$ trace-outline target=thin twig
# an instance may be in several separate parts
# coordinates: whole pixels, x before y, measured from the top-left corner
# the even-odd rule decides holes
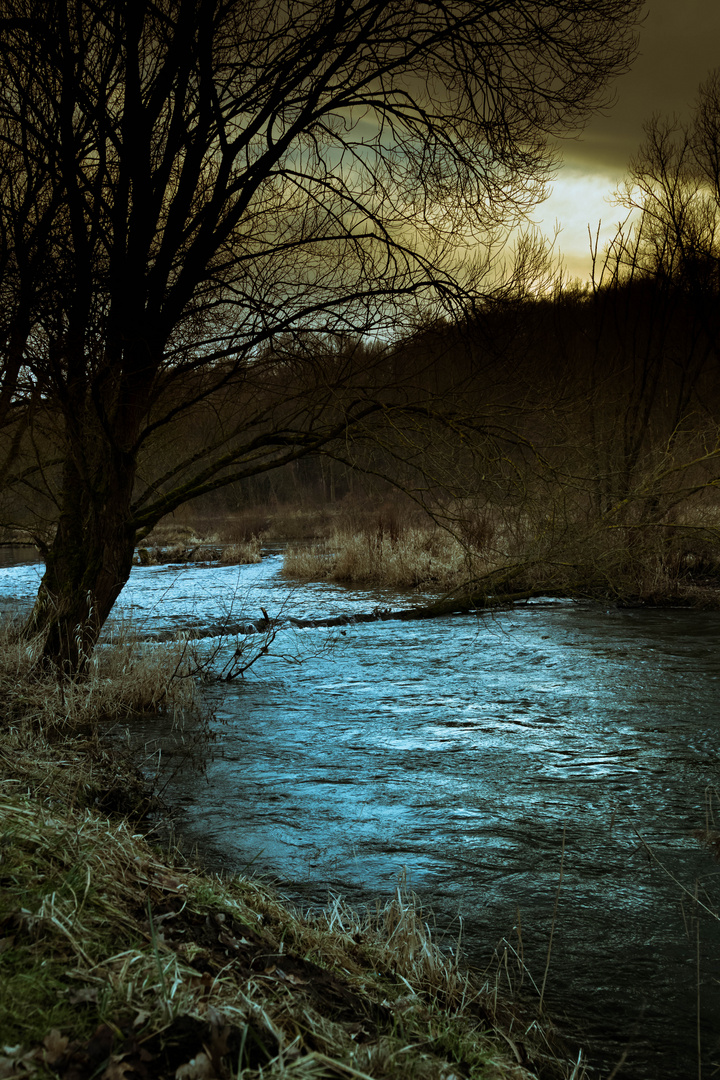
[[[692,892],[679,881],[660,861],[644,839],[634,828],[633,830],[651,858],[666,875],[685,893],[700,907],[710,915],[715,921],[720,921],[720,916],[700,900],[698,895]]]
[[[546,964],[544,974],[540,996],[539,1007],[539,1011],[542,1011],[546,983],[550,965],[553,938],[557,914],[560,893],[564,872],[564,861],[566,830],[566,825],[564,825],[563,830],[561,853],[561,859],[560,874],[556,894],[550,934]]]
[[[697,977],[697,1042],[698,1064],[698,1080],[702,1080],[702,1054],[701,1031],[701,1013],[700,1009],[701,1001],[700,953],[700,921],[696,917],[696,955]]]

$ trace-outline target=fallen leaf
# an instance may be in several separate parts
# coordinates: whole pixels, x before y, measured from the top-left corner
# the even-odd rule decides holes
[[[137,1014],[133,1022],[133,1028],[138,1027],[145,1023],[146,1020],[150,1018],[150,1013],[144,1010],[140,1009]]]
[[[114,1041],[115,1036],[113,1030],[106,1024],[100,1024],[96,1029],[93,1035],[83,1047],[83,1052],[97,1065],[107,1060],[110,1056]]]
[[[112,1056],[106,1070],[102,1073],[101,1080],[127,1080],[128,1074],[135,1071],[131,1062],[124,1056]]]
[[[2,1050],[5,1056],[0,1057],[0,1080],[6,1080],[11,1077],[24,1077],[30,1074],[35,1075],[39,1050],[33,1049],[23,1052],[22,1043],[14,1046],[3,1046]]]
[[[58,1029],[52,1029],[42,1042],[45,1049],[44,1059],[47,1064],[52,1065],[60,1059],[66,1052],[69,1042],[68,1037],[62,1035]]]
[[[291,973],[285,973],[284,977],[287,981],[293,985],[300,986],[304,986],[309,985],[309,981],[301,978]]]
[[[69,994],[68,1000],[70,1004],[92,1003],[94,1004],[98,1002],[98,989],[95,987],[81,987],[81,988]]]

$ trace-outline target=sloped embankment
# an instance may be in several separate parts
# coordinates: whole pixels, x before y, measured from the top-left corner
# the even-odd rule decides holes
[[[323,911],[303,914],[284,903],[267,884],[241,876],[223,879],[151,845],[147,813],[152,804],[140,775],[99,734],[143,703],[162,710],[192,708],[184,683],[179,698],[163,681],[157,646],[131,668],[125,662],[112,669],[93,668],[81,683],[53,685],[33,667],[33,649],[5,641],[0,672],[3,708],[0,764],[0,1077],[60,1077],[66,1080],[196,1080],[272,1078],[488,1078],[521,1080],[578,1075],[551,1047],[535,1020],[501,1004],[495,981],[463,970],[456,950],[441,948],[432,937],[418,899],[400,886],[392,899],[361,915],[334,897]]]

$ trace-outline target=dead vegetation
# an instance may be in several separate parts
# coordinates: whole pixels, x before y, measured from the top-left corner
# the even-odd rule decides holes
[[[286,575],[304,580],[326,579],[398,588],[435,587],[444,591],[460,584],[467,575],[468,567],[467,553],[453,537],[439,530],[410,531],[395,538],[382,532],[349,534],[337,532],[328,540],[304,547],[290,546],[284,554],[283,571]]]
[[[543,1049],[525,1042],[521,1028],[508,1043],[495,1032],[486,994],[431,942],[416,899],[402,892],[375,913],[362,918],[335,903],[314,917],[296,913],[260,883],[241,878],[224,882],[157,856],[127,822],[112,822],[92,811],[59,810],[18,795],[0,800],[5,838],[1,1022],[9,1053],[0,1062],[1,1075],[148,1076],[185,1080],[233,1076],[512,1077],[518,1079],[535,1075],[530,1055]]]
[[[283,572],[302,581],[331,580],[363,585],[472,595],[487,603],[490,597],[559,595],[636,605],[673,605],[715,609],[720,606],[720,513],[713,503],[679,511],[651,527],[628,511],[624,516],[597,517],[576,507],[557,514],[551,503],[537,500],[519,508],[457,502],[437,511],[437,522],[399,492],[376,498],[347,499],[320,507],[287,504],[261,510],[250,507],[242,513],[200,517],[158,527],[148,539],[150,556],[139,551],[141,561],[260,561],[262,543],[285,543]]]
[[[155,528],[136,549],[134,564],[144,566],[178,563],[196,563],[219,562],[225,565],[253,564],[261,562],[261,537],[256,534],[230,541],[223,535],[216,532],[197,531],[192,527],[169,522]]]
[[[614,601],[623,604],[674,605],[715,608],[720,607],[720,534],[716,518],[694,516],[652,529],[610,521],[551,521],[544,514],[488,512],[477,515],[461,507],[444,514],[445,528],[425,518],[423,522],[381,509],[359,521],[341,516],[332,533],[311,544],[289,545],[284,556],[284,574],[303,580],[332,580],[396,588],[433,590],[474,596],[481,605],[491,598],[554,595]]]

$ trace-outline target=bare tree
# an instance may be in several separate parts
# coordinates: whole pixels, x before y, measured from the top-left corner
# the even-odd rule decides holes
[[[3,403],[19,424],[34,396],[36,465],[24,456],[6,482],[34,484],[54,507],[46,568],[30,627],[46,633],[46,657],[72,671],[88,653],[129,574],[135,539],[181,503],[218,486],[319,451],[390,406],[382,388],[390,376],[381,355],[371,352],[363,371],[343,360],[343,350],[297,352],[285,365],[271,344],[281,335],[322,333],[324,342],[371,333],[377,340],[483,294],[497,239],[537,201],[555,162],[549,138],[578,127],[590,109],[607,101],[607,84],[631,59],[639,0],[492,0],[277,0],[133,0],[4,0],[0,6],[0,141],[19,171],[4,174],[15,198],[5,241],[14,270],[5,277],[20,332],[7,338],[3,355]],[[223,414],[210,443],[183,446],[183,418],[204,405]],[[153,445],[175,432],[177,458],[159,473],[153,468]]]
[[[601,261],[596,255],[596,386],[614,431],[597,432],[607,463],[597,471],[607,477],[602,507],[613,514],[624,505],[652,522],[689,497],[717,485],[720,447],[716,413],[717,363],[720,346],[718,303],[720,296],[720,68],[700,88],[694,115],[690,123],[654,116],[646,125],[644,142],[630,164],[628,175],[616,199],[628,215]],[[610,408],[609,379],[615,384],[615,409]],[[611,360],[608,353],[608,341],[613,340]]]
[[[617,196],[617,203],[630,213],[626,226],[620,229],[609,249],[603,270],[620,280],[663,276],[695,293],[708,293],[719,288],[718,263],[720,256],[720,68],[700,88],[692,122],[683,123],[674,118],[652,117],[645,127],[645,140],[630,164],[627,178]]]

